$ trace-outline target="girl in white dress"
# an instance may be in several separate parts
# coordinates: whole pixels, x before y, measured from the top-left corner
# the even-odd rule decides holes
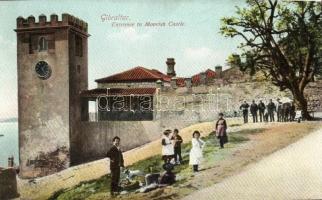
[[[193,133],[192,144],[192,148],[190,152],[189,166],[190,165],[194,166],[193,167],[193,171],[195,172],[198,172],[198,165],[200,164],[203,157],[202,152],[205,142],[200,139],[200,132],[198,131],[194,131]]]

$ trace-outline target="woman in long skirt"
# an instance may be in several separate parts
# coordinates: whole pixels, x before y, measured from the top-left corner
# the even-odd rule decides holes
[[[194,131],[193,133],[192,144],[192,148],[190,152],[189,159],[189,165],[192,165],[193,167],[193,172],[198,172],[198,167],[201,162],[201,161],[203,157],[202,152],[202,150],[204,146],[205,142],[200,139],[200,132],[198,131]]]
[[[164,161],[164,163],[169,163],[174,156],[174,145],[172,144],[170,135],[171,131],[169,130],[165,130],[167,131],[164,131],[162,140],[161,145],[162,143],[162,158]]]
[[[219,113],[219,118],[216,123],[215,127],[216,133],[217,138],[219,139],[220,147],[220,148],[224,148],[224,144],[228,142],[228,139],[226,131],[227,127],[227,125],[226,121],[223,117],[223,113]]]

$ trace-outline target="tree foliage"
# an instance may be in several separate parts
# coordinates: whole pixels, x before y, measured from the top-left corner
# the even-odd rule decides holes
[[[229,57],[228,61],[232,64],[239,66],[242,71],[248,69],[251,75],[260,70],[276,85],[282,90],[289,89],[302,109],[306,109],[306,101],[303,95],[304,88],[309,82],[314,81],[315,75],[321,72],[322,44],[322,2],[312,2],[296,1],[296,2],[272,0],[246,0],[248,6],[244,8],[237,7],[236,16],[222,18],[221,33],[227,37],[234,37],[238,36],[242,38],[242,42],[239,47],[242,51],[241,55],[236,54]]]

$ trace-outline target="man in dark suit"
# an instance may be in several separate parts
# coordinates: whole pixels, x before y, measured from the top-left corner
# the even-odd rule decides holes
[[[281,99],[277,98],[277,120],[278,122],[282,122],[283,120],[283,103],[279,100]]]
[[[257,123],[258,121],[258,116],[257,111],[258,113],[258,107],[256,103],[255,104],[255,100],[253,100],[251,105],[250,106],[250,111],[252,115],[253,119],[253,123]]]
[[[242,110],[243,115],[244,123],[248,123],[248,111],[249,105],[245,100],[244,103],[240,106],[240,110]]]
[[[264,119],[264,115],[266,107],[264,103],[263,103],[261,99],[258,105],[260,120],[260,122],[265,121]]]
[[[120,188],[119,185],[121,168],[125,167],[124,166],[124,162],[122,153],[120,149],[120,138],[116,136],[116,137],[113,138],[113,145],[107,153],[107,156],[110,160],[111,181],[111,193],[113,196],[117,193],[120,192]]]
[[[275,121],[274,116],[274,112],[276,112],[276,107],[272,100],[273,99],[270,99],[268,105],[266,106],[267,108],[268,115],[270,119],[270,122],[274,122]]]

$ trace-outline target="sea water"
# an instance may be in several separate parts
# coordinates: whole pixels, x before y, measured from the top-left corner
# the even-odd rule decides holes
[[[4,135],[0,137],[0,167],[7,167],[8,163],[8,157],[13,156],[14,156],[14,161],[17,166],[19,164],[18,135],[18,123],[16,122],[7,122],[5,123],[0,123],[0,135]]]

